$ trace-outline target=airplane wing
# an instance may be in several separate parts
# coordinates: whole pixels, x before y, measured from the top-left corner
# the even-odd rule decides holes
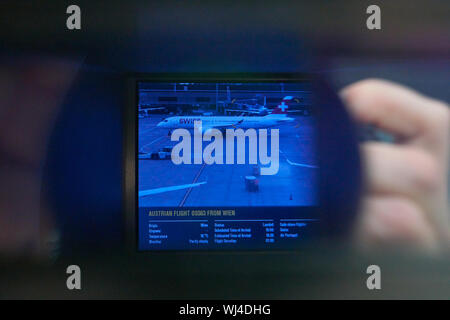
[[[213,126],[207,127],[202,127],[202,129],[203,133],[209,130],[210,129],[216,129],[222,131],[229,128],[233,128],[232,125],[220,125],[216,126],[217,125]]]
[[[165,187],[163,187],[152,189],[147,190],[139,191],[139,197],[143,197],[147,196],[166,192],[171,191],[173,191],[185,189],[199,186],[207,183],[205,180],[204,182],[200,182],[191,184],[180,185]]]
[[[233,124],[225,125],[216,125],[207,127],[203,126],[202,129],[203,132],[205,132],[210,129],[217,129],[223,131],[221,130],[230,129],[235,129],[239,127],[239,126],[243,121],[243,119],[240,120]]]
[[[248,110],[232,109],[228,109],[225,111],[230,112],[236,112],[251,114],[258,114],[262,111],[252,110]]]
[[[234,128],[235,128],[240,125],[243,121],[243,119],[240,120],[234,124],[232,125],[230,126]]]

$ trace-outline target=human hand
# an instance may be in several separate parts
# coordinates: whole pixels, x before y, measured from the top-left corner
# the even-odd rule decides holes
[[[450,232],[448,201],[448,173],[450,134],[450,114],[448,106],[443,102],[431,99],[403,86],[386,81],[369,79],[352,84],[341,91],[341,96],[348,109],[357,121],[366,124],[370,124],[394,135],[397,142],[393,144],[373,142],[364,143],[361,147],[362,155],[365,164],[366,192],[362,204],[356,227],[356,242],[365,246],[401,245],[434,250],[449,244]]]

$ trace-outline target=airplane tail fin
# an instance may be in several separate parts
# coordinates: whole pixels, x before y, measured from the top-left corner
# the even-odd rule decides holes
[[[286,117],[288,113],[287,111],[288,107],[288,106],[283,100],[276,108],[272,110],[272,112],[267,116],[270,116],[275,117],[273,116],[280,117]]]

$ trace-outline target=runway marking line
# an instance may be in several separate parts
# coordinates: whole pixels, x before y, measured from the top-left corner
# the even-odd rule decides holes
[[[315,168],[313,169],[319,168],[318,166],[305,164],[298,163],[290,161],[282,151],[280,149],[280,154],[284,154],[283,155],[288,163],[289,164],[295,166],[310,168]]]
[[[141,151],[148,146],[164,138],[165,138],[165,136],[161,136],[146,144],[140,148]]]
[[[201,185],[206,184],[206,181],[202,182],[175,186],[164,187],[146,190],[143,191],[139,191],[139,197],[142,197],[150,195],[157,194],[170,191],[181,190],[183,189],[196,187]]]
[[[290,161],[287,157],[286,159],[287,161],[290,165],[303,167],[310,168],[318,168],[318,166],[310,165],[305,164],[297,163]]]
[[[179,205],[179,207],[183,207],[187,199],[191,192],[192,188],[191,186],[187,191]],[[192,183],[193,184],[195,184],[200,176],[203,170],[206,165],[206,163],[203,163],[202,167],[200,169],[197,173],[197,174],[194,179]]]

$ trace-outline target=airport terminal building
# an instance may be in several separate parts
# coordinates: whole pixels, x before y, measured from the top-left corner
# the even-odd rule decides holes
[[[139,84],[139,108],[161,113],[169,113],[186,114],[198,112],[214,112],[218,114],[228,114],[230,110],[240,110],[244,111],[263,107],[268,109],[272,109],[279,105],[283,99],[288,96],[292,97],[293,103],[290,105],[291,111],[297,110],[301,114],[305,111],[311,112],[311,91],[309,83],[305,83],[304,88],[299,89],[299,84],[283,83],[193,83],[151,83],[151,86],[148,82]]]

